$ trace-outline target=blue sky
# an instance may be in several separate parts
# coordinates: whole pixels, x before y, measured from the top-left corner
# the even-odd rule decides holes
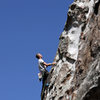
[[[67,18],[67,13],[69,5],[70,4],[71,4],[73,0],[1,0],[0,3],[0,100],[40,100],[40,94],[42,85],[43,84],[38,81],[38,78],[37,73],[39,72],[38,68],[37,59],[35,58],[35,54],[39,52],[44,56],[43,58],[47,63],[52,62],[56,53],[59,41],[59,37],[61,33],[63,30],[65,22]],[[47,69],[50,70],[51,67]]]

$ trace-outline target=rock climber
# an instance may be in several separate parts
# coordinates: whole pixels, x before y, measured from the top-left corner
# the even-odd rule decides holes
[[[36,57],[38,60],[38,62],[40,73],[38,73],[38,76],[40,81],[43,80],[43,85],[45,81],[46,80],[48,75],[49,75],[49,73],[46,69],[47,67],[52,65],[56,65],[56,63],[55,62],[51,63],[48,63],[48,64],[45,62],[44,61],[42,58],[43,58],[42,54],[38,53],[37,52]]]

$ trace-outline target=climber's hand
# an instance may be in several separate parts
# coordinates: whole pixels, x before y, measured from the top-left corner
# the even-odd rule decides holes
[[[56,65],[55,61],[54,63],[53,61],[52,65]]]

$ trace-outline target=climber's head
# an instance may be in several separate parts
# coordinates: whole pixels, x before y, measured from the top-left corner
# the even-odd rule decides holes
[[[39,53],[37,53],[36,56],[37,59],[41,59],[43,56]]]

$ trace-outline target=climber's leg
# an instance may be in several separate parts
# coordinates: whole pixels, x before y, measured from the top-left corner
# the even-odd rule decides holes
[[[46,69],[43,76],[43,82],[42,80],[43,85],[44,85],[49,74],[49,73]]]

